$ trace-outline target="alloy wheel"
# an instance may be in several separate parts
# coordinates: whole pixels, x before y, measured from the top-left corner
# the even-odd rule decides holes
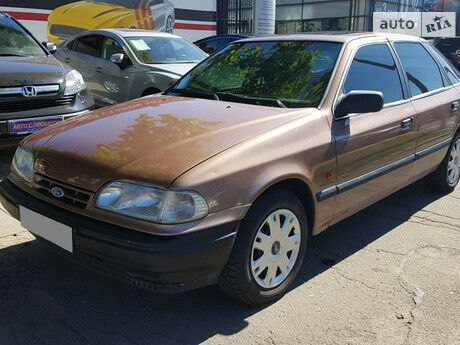
[[[174,23],[172,18],[170,17],[168,17],[166,24],[166,30],[164,30],[168,33],[172,33],[174,28]]]
[[[253,277],[259,286],[266,289],[271,289],[283,283],[291,272],[296,262],[299,253],[302,235],[299,221],[293,212],[286,209],[281,209],[273,212],[269,215],[260,227],[254,239],[252,247],[251,264],[251,269]]]
[[[448,160],[447,169],[447,173],[448,181],[449,185],[454,186],[455,186],[458,181],[460,174],[460,137],[454,144],[451,149]]]

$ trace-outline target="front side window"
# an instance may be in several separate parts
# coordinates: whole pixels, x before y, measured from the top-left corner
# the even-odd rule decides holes
[[[384,96],[384,100],[385,104],[401,100],[403,99],[403,95],[402,86],[397,67],[389,48],[386,44],[377,44],[360,48],[354,58],[344,85],[344,92],[347,93],[354,90],[381,91]]]
[[[318,106],[325,92],[342,46],[342,43],[313,41],[269,41],[265,42],[245,42],[232,44],[205,61],[183,78],[176,88],[184,94],[211,94],[220,99],[237,102],[274,106],[284,106],[294,108]]]
[[[46,56],[46,54],[36,41],[19,25],[15,21],[8,17],[0,14],[0,56],[24,56],[41,57]]]
[[[148,64],[166,64],[189,63],[197,63],[204,59],[207,56],[199,48],[185,40],[180,38],[146,36],[142,37],[127,37],[126,40],[136,56],[142,62]]]
[[[76,46],[76,51],[82,54],[83,54],[95,57],[99,57],[100,53],[99,52],[99,41],[100,41],[98,36],[88,36],[80,38],[79,38],[77,43]]]
[[[420,43],[406,43],[400,42],[395,44],[395,48],[401,60],[404,69],[407,75],[412,96],[416,96],[422,94],[444,87],[444,85],[439,67],[436,62],[427,51]]]
[[[103,41],[102,48],[102,58],[107,60],[111,60],[112,55],[121,53],[126,55],[126,54],[123,48],[120,43],[112,38],[105,37]]]

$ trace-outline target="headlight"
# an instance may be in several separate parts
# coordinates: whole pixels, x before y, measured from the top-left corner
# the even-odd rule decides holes
[[[33,166],[34,164],[33,154],[29,151],[21,147],[18,147],[15,153],[12,163],[12,170],[24,179],[29,182],[33,182],[34,172]]]
[[[86,85],[81,74],[77,71],[73,70],[67,74],[65,81],[65,89],[64,96],[73,95],[82,91],[86,89]]]
[[[96,198],[96,206],[100,208],[124,215],[157,223],[164,224],[176,224],[194,221],[205,217],[208,213],[208,207],[206,202],[202,196],[195,192],[185,191],[178,192],[159,188],[139,183],[126,182],[116,181],[104,187],[98,194]]]

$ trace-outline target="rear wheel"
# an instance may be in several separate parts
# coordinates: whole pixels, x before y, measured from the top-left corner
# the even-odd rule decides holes
[[[293,193],[282,190],[278,190],[267,193],[255,203],[242,223],[232,252],[228,262],[219,279],[219,286],[230,296],[251,305],[258,305],[275,301],[283,296],[296,277],[301,267],[305,255],[308,232],[307,217],[302,203]]]
[[[170,15],[167,19],[165,28],[165,32],[169,33],[173,33],[174,27],[174,21]]]
[[[443,161],[435,172],[431,176],[433,186],[436,191],[443,193],[449,193],[453,191],[459,182],[460,178],[460,134],[457,134],[448,150],[447,154]]]

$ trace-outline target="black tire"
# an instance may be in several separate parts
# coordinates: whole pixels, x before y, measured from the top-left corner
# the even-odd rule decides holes
[[[439,166],[436,171],[429,175],[429,181],[434,191],[439,193],[446,194],[453,192],[455,188],[459,182],[459,176],[454,183],[451,183],[448,178],[448,165],[450,160],[451,154],[455,144],[460,145],[460,134],[456,134],[449,148],[445,157],[442,162]]]
[[[218,284],[223,291],[231,297],[250,305],[260,305],[272,302],[278,300],[286,293],[298,274],[302,265],[305,256],[308,234],[308,225],[306,212],[302,203],[293,192],[282,190],[273,190],[264,195],[254,203],[241,225],[231,254],[226,266],[220,276]],[[279,285],[271,289],[265,289],[258,285],[253,276],[250,265],[252,258],[252,248],[255,237],[259,229],[265,221],[274,211],[285,209],[292,211],[299,221],[301,237],[299,253],[292,269],[283,282]]]

